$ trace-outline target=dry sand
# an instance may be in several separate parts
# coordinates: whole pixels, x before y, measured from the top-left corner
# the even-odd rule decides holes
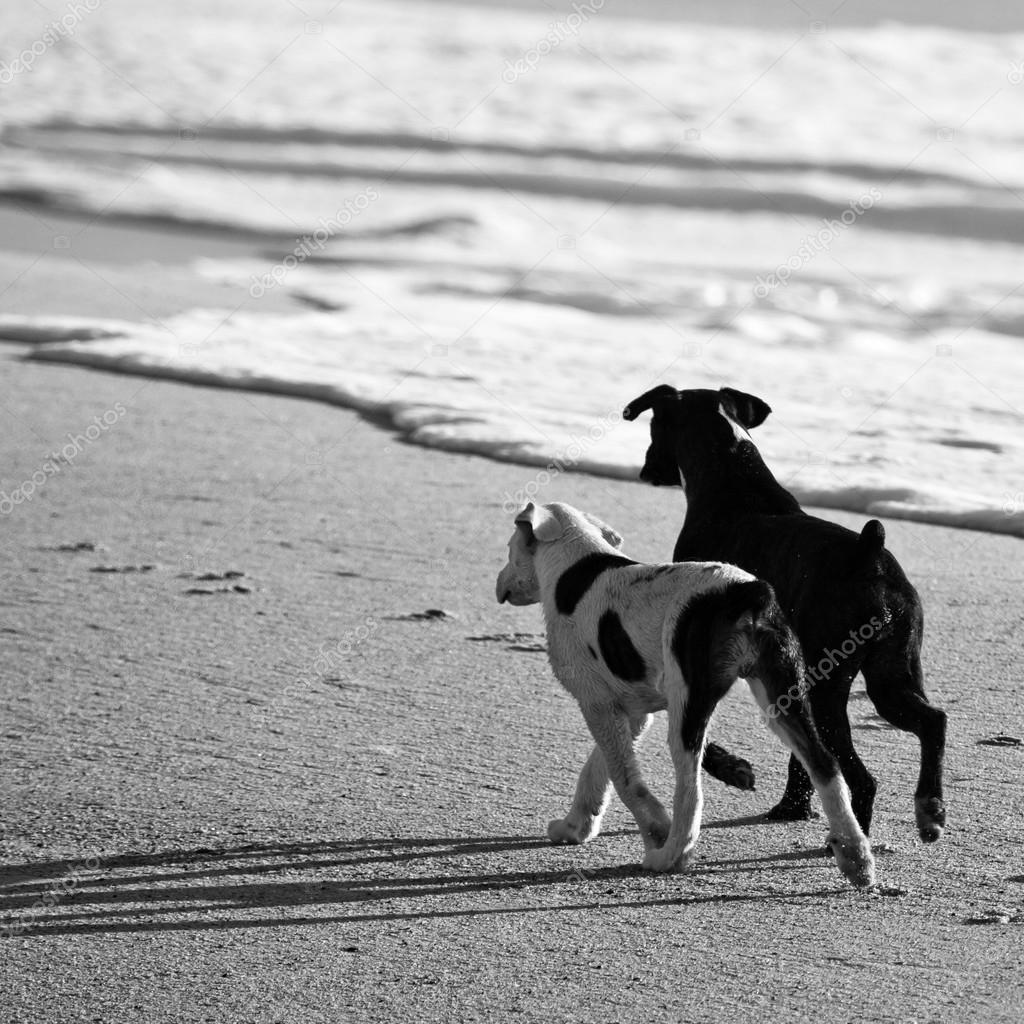
[[[879,779],[874,838],[883,892],[853,892],[821,853],[822,822],[770,826],[757,818],[781,793],[786,758],[754,718],[748,695],[732,693],[715,722],[714,737],[756,763],[758,792],[739,794],[710,781],[698,865],[690,876],[653,877],[636,871],[642,848],[621,805],[609,812],[606,835],[584,848],[551,848],[543,838],[547,818],[564,812],[588,744],[580,714],[552,679],[543,653],[539,610],[497,607],[492,586],[511,524],[500,506],[534,471],[412,447],[348,412],[308,402],[186,386],[22,361],[23,348],[0,349],[1,487],[7,493],[109,409],[118,419],[0,522],[4,540],[0,738],[0,921],[17,933],[1,940],[0,1019],[13,1022],[328,1021],[1020,1021],[1024,883],[1021,783],[1024,747],[979,745],[994,734],[1024,737],[1020,692],[1021,542],[1009,538],[888,521],[890,545],[922,593],[928,617],[926,664],[932,698],[949,712],[948,831],[939,845],[923,847],[912,825],[917,742],[882,725],[861,693],[850,703],[858,747]],[[98,267],[107,286],[86,286],[97,267],[50,253],[0,297],[4,312],[65,311],[130,317],[133,302],[160,316],[197,303],[233,306],[243,298],[197,281],[186,268]],[[668,557],[683,513],[682,496],[633,484],[565,474],[543,492],[599,513],[627,534],[627,552],[650,561]],[[663,723],[644,748],[653,788],[667,798],[670,782]],[[416,618],[431,607],[448,611],[446,619]],[[27,260],[5,256],[0,273]],[[862,517],[826,514],[854,526]]]

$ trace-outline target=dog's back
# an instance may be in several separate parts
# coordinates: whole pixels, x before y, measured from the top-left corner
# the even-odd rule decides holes
[[[875,520],[870,521],[860,534],[832,522],[803,513],[739,515],[702,522],[688,513],[672,556],[678,560],[697,560],[714,557],[729,561],[772,584],[785,611],[804,644],[807,658],[835,644],[842,643],[851,629],[871,626],[873,639],[883,639],[898,623],[919,630],[920,599],[893,555],[884,546],[884,528]]]
[[[778,607],[771,587],[735,566],[716,562],[686,562],[655,565],[627,562],[606,568],[581,597],[571,619],[559,614],[547,616],[550,656],[553,670],[560,679],[598,676],[610,694],[628,708],[663,709],[665,663],[686,653],[687,665],[706,664],[718,658],[721,646],[743,636],[744,627],[750,634],[766,607]],[[735,662],[744,660],[737,645]],[[682,646],[680,638],[685,634],[688,642]]]
[[[763,422],[771,410],[761,399],[730,389],[681,391],[661,386],[631,402],[624,414],[630,420],[646,409],[652,409],[651,442],[640,477],[658,486],[685,486],[687,501],[685,520],[674,549],[674,560],[718,560],[730,562],[771,583],[811,659],[820,646],[841,642],[846,634],[878,617],[880,638],[899,620],[912,629],[920,617],[920,600],[894,557],[885,548],[884,527],[874,519],[858,534],[837,524],[807,514],[768,468],[747,431]]]

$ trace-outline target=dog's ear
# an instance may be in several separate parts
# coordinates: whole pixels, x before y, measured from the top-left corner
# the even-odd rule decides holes
[[[543,542],[549,542],[559,539],[564,532],[564,528],[557,518],[543,505],[536,505],[531,502],[516,517],[515,522],[517,526],[527,532],[528,538]]]
[[[669,400],[676,400],[680,393],[674,388],[668,385],[659,385],[631,401],[623,410],[623,418],[628,421],[633,421],[642,413],[648,410],[653,410],[657,412],[659,406]]]
[[[585,512],[583,512],[584,517],[589,523],[597,528],[601,533],[604,539],[615,548],[620,548],[623,542],[623,537],[613,528],[595,516]]]
[[[727,387],[719,390],[721,405],[727,414],[746,429],[751,429],[763,423],[772,410],[766,402],[755,396]]]

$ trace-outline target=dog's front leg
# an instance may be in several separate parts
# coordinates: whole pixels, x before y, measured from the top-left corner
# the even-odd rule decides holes
[[[572,805],[566,817],[550,820],[547,830],[549,839],[554,843],[573,844],[586,843],[599,833],[602,816],[606,810],[611,792],[611,785],[604,757],[599,747],[595,747],[585,763],[578,780]]]
[[[580,844],[588,842],[599,834],[603,815],[607,807],[612,791],[612,786],[604,756],[599,745],[595,746],[580,773],[572,805],[566,817],[551,820],[548,825],[548,837],[553,843]],[[653,714],[630,718],[630,732],[634,747],[644,735],[653,720]]]
[[[630,719],[619,707],[605,705],[583,707],[583,714],[601,753],[610,779],[616,791],[637,822],[646,850],[657,849],[664,841],[670,829],[670,819],[665,809],[649,790],[642,777],[635,755],[634,744],[647,728],[651,716]]]

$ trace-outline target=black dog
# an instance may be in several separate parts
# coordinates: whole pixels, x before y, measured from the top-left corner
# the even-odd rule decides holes
[[[853,680],[860,670],[878,713],[895,727],[915,734],[921,742],[921,770],[915,796],[916,821],[921,838],[928,843],[940,838],[945,820],[942,779],[946,716],[925,697],[920,655],[924,620],[920,600],[895,558],[884,547],[884,528],[877,520],[869,521],[859,535],[834,523],[808,515],[772,475],[746,431],[761,424],[772,410],[762,399],[732,389],[680,391],[663,384],[636,399],[623,412],[628,421],[652,409],[651,442],[640,479],[658,486],[684,486],[687,503],[685,521],[672,555],[675,561],[719,560],[732,563],[772,584],[803,646],[812,713],[822,739],[837,758],[851,791],[853,809],[865,834],[870,828],[876,783],[854,750],[846,707]],[[809,818],[812,786],[801,764],[791,757],[786,792],[768,816],[776,821]]]

